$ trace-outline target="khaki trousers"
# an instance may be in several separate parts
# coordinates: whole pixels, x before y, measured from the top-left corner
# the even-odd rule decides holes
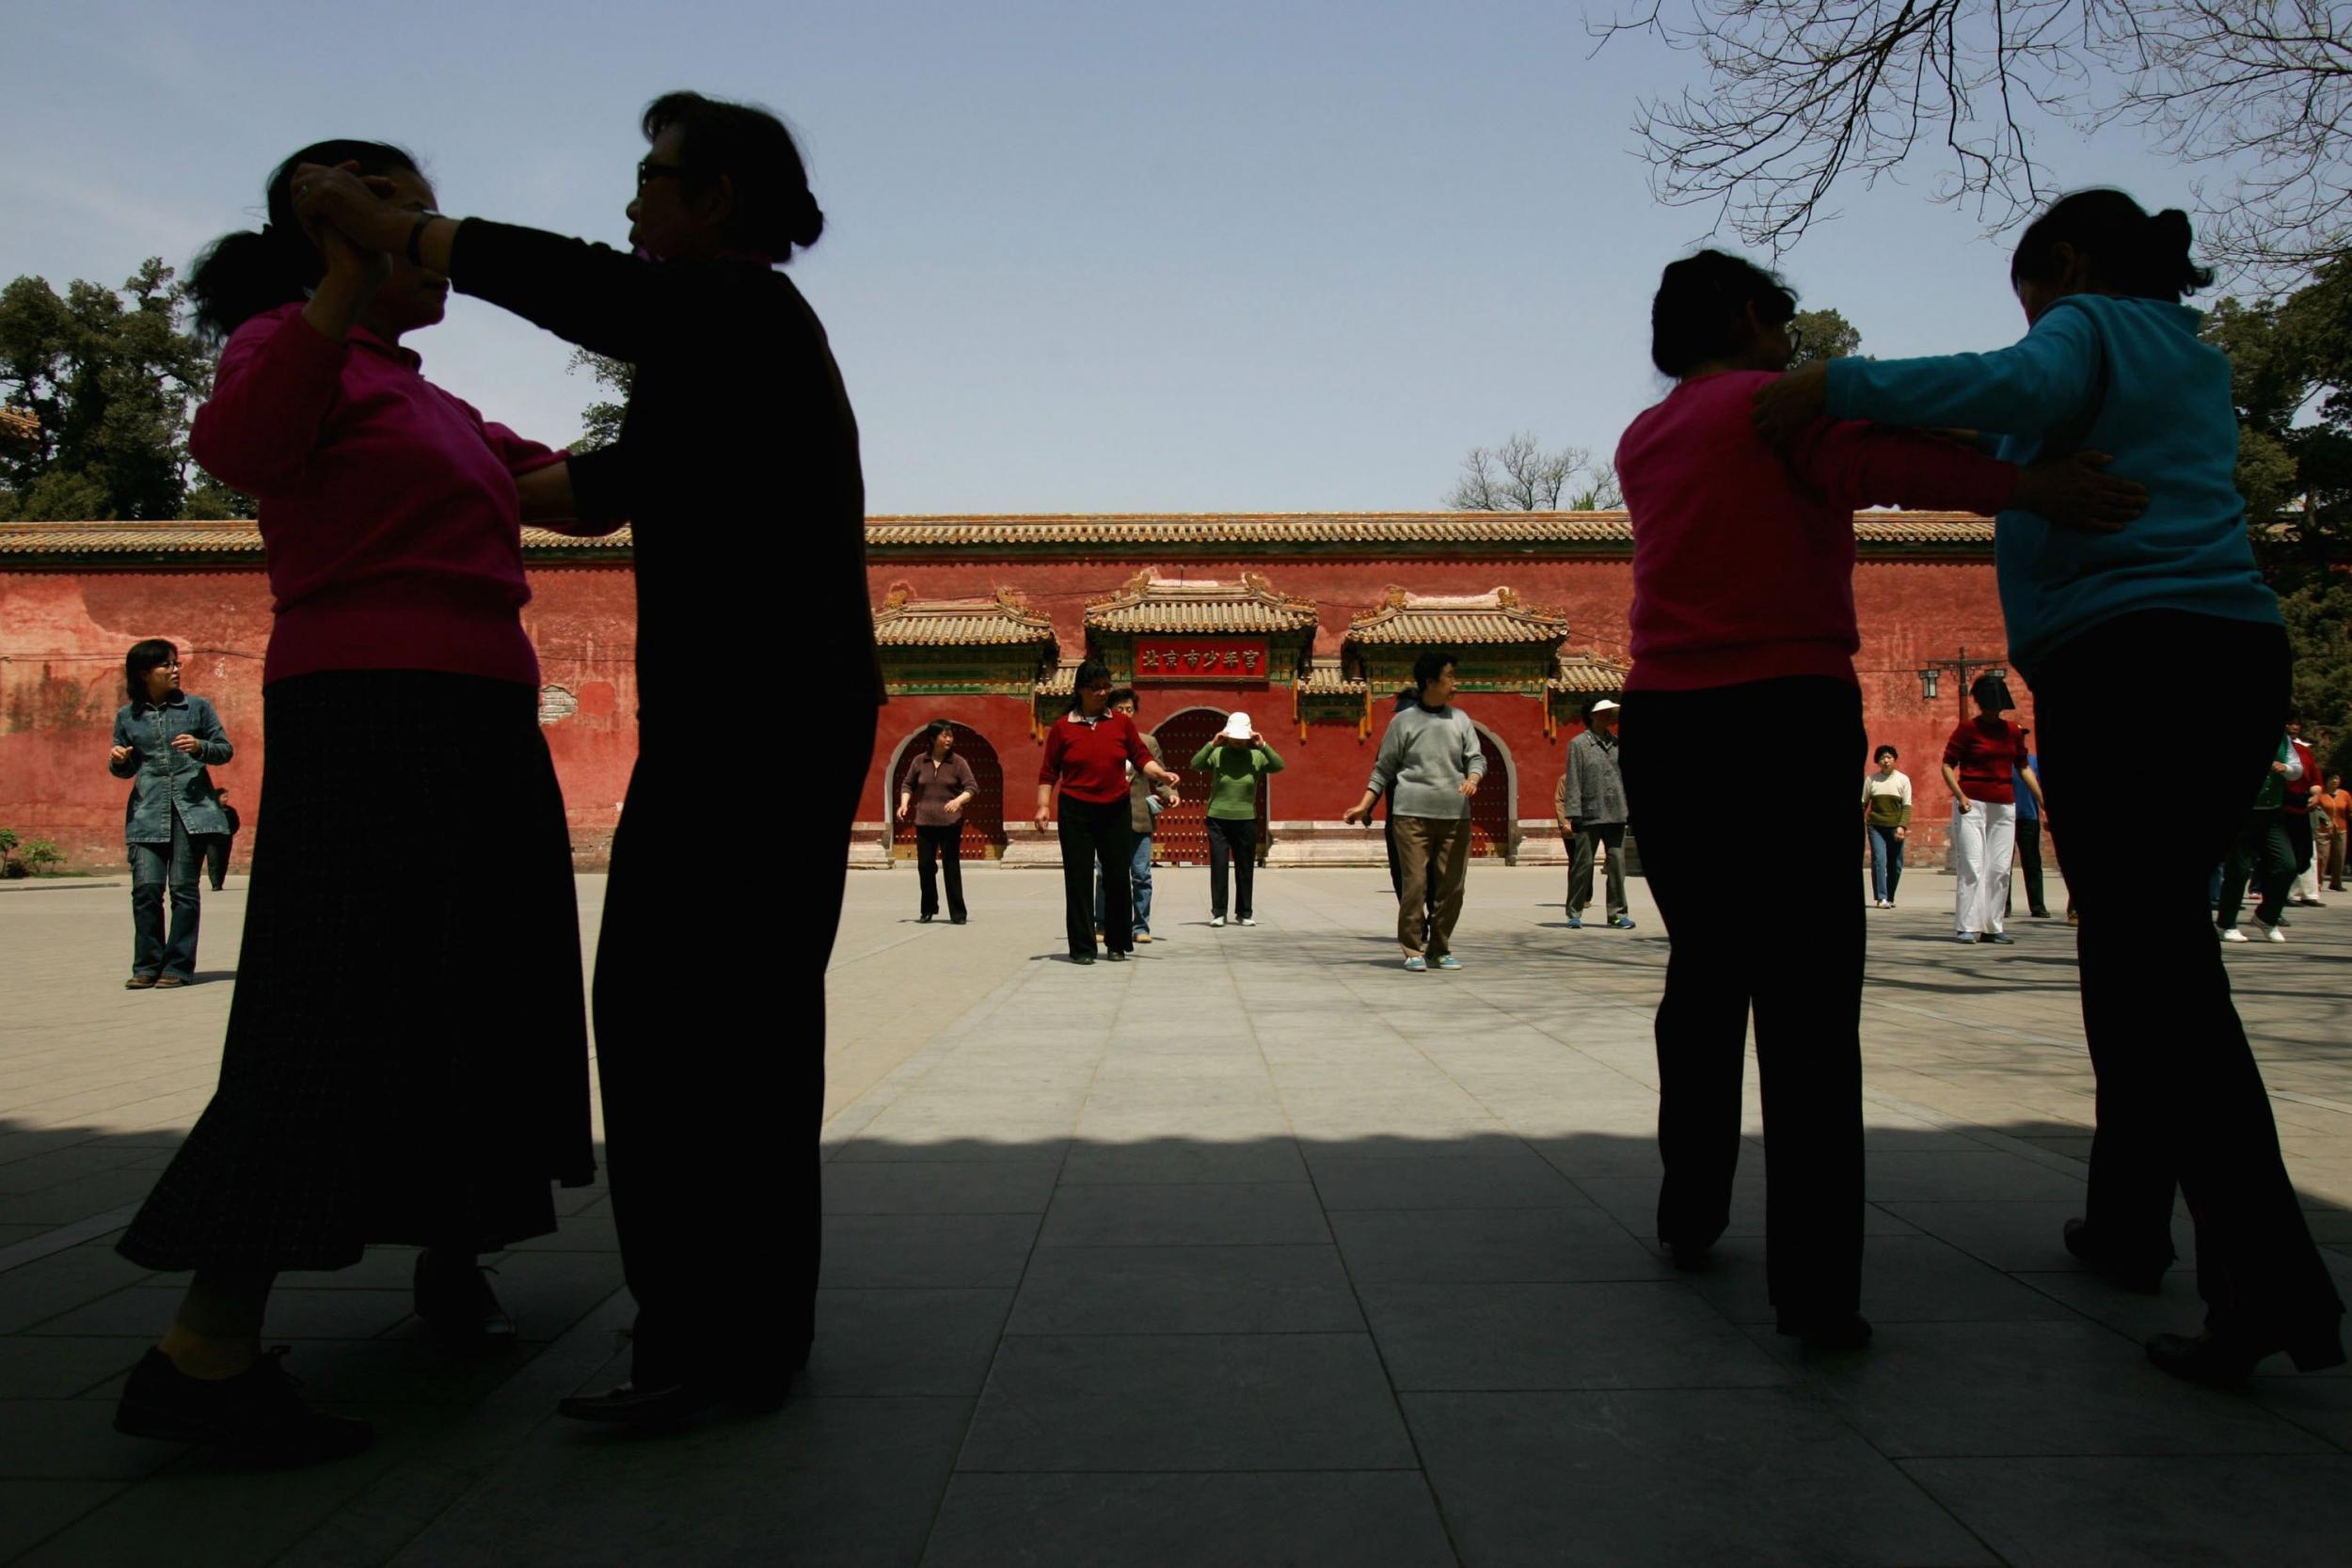
[[[1398,903],[1398,940],[1406,957],[1444,958],[1450,951],[1450,937],[1461,911],[1470,842],[1468,817],[1442,819],[1397,815],[1393,817],[1403,884]],[[1424,919],[1428,935],[1425,954],[1422,943]]]

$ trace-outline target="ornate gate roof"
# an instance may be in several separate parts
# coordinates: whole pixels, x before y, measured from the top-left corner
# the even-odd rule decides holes
[[[1089,602],[1084,613],[1088,631],[1116,635],[1191,634],[1250,635],[1311,634],[1319,622],[1316,603],[1280,594],[1262,575],[1247,572],[1241,581],[1160,578],[1148,568],[1136,574],[1118,593]]]

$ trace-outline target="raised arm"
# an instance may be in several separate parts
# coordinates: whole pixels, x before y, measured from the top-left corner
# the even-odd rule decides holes
[[[1260,760],[1260,771],[1267,774],[1283,770],[1285,765],[1279,754],[1261,739],[1256,751]]]
[[[2009,348],[1988,353],[1883,360],[1845,357],[1827,362],[1825,412],[1836,419],[1867,419],[1890,423],[2029,435],[2062,425],[2088,406],[2093,395],[2103,353],[2095,322],[2087,309],[2061,304],[2047,310],[2023,340]]]
[[[194,414],[189,438],[190,452],[208,473],[256,497],[281,493],[296,484],[318,447],[322,427],[340,392],[341,376],[349,352],[345,341],[325,336],[299,312],[248,322],[230,337],[215,372],[211,394]]]

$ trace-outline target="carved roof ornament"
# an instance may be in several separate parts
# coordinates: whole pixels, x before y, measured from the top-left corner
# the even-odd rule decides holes
[[[1087,628],[1097,633],[1135,635],[1193,634],[1262,635],[1312,633],[1320,616],[1315,602],[1280,594],[1261,574],[1246,573],[1241,581],[1161,578],[1148,567],[1128,579],[1119,592],[1091,600],[1084,610]]]
[[[894,581],[874,619],[876,644],[884,647],[977,647],[1040,646],[1057,641],[1049,618],[1027,610],[1025,601],[1010,588],[1000,587],[989,597],[914,599],[911,584]]]
[[[1374,646],[1451,646],[1557,644],[1566,638],[1569,624],[1564,612],[1523,604],[1513,588],[1502,586],[1479,595],[1420,595],[1393,586],[1385,593],[1378,608],[1352,618],[1344,641]]]

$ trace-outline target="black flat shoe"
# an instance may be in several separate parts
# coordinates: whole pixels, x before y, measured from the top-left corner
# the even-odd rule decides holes
[[[933,922],[934,916],[930,913],[923,913],[918,916],[918,923],[928,924]]]
[[[2156,1335],[2145,1343],[2149,1360],[2170,1374],[2207,1386],[2231,1387],[2243,1386],[2262,1360],[2283,1351],[2299,1371],[2311,1372],[2344,1365],[2346,1358],[2341,1344],[2337,1323],[2331,1321],[2326,1328],[2293,1341],[2278,1337],[2255,1338],[2207,1332],[2195,1337],[2169,1334]]]
[[[1869,1343],[1873,1332],[1870,1323],[1858,1311],[1825,1316],[1780,1317],[1775,1324],[1778,1334],[1800,1338],[1807,1351],[1842,1352],[1859,1351]]]
[[[1711,1268],[1714,1261],[1710,1244],[1669,1240],[1664,1243],[1672,1264],[1677,1270],[1687,1273],[1704,1272]]]
[[[2160,1291],[2162,1279],[2171,1261],[2170,1258],[2128,1259],[2111,1256],[2099,1246],[2095,1236],[2084,1219],[2073,1218],[2064,1223],[2063,1241],[2068,1252],[2112,1283],[2141,1293],[2155,1293]]]
[[[968,917],[961,915],[951,916],[950,923],[957,926],[962,926],[968,924]]]
[[[773,1383],[751,1384],[707,1381],[666,1384],[641,1388],[628,1382],[601,1394],[567,1397],[559,1403],[559,1414],[576,1419],[644,1428],[675,1424],[708,1412],[724,1409],[743,1414],[769,1414],[782,1407],[790,1382],[788,1376]]]
[[[475,1354],[497,1353],[510,1350],[518,1340],[517,1323],[501,1306],[486,1278],[488,1271],[466,1254],[448,1261],[430,1249],[419,1253],[413,1277],[414,1310],[436,1338],[451,1349]]]
[[[291,1466],[342,1458],[367,1449],[374,1438],[369,1422],[333,1416],[311,1408],[297,1393],[298,1382],[282,1369],[287,1347],[273,1347],[246,1372],[222,1380],[199,1379],[180,1372],[161,1349],[150,1350],[132,1373],[119,1402],[113,1425],[126,1434],[188,1443],[210,1443],[267,1465]]]
[[[1090,954],[1077,954],[1072,956],[1071,961],[1074,964],[1083,965],[1091,965],[1096,961],[1094,956]]]
[[[1112,950],[1105,953],[1105,960],[1111,962],[1123,962],[1128,960],[1129,955],[1126,951]]]

